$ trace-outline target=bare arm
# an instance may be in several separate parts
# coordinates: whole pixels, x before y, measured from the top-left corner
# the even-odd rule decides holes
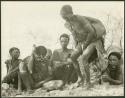
[[[52,57],[51,62],[53,66],[51,67],[56,68],[67,65],[69,63],[66,61],[61,61],[59,56],[58,51],[55,50],[53,53]]]
[[[87,34],[88,32],[88,35],[85,42],[84,47],[85,48],[90,44],[92,40],[96,37],[96,33],[94,29],[90,23],[91,22],[87,21],[84,17],[78,17],[79,21],[81,21],[82,25],[86,32]]]
[[[108,81],[109,79],[109,83],[110,82],[117,85],[122,84],[122,81],[120,80],[115,80],[109,77]]]
[[[115,83],[122,84],[123,82],[123,72],[121,66],[120,67],[120,68],[117,73],[117,77],[116,75],[117,79],[117,82]]]
[[[7,70],[7,74],[8,74],[9,66],[8,65],[8,61],[5,61],[6,66]]]
[[[65,27],[72,33],[74,41],[75,47],[77,46],[78,42],[75,37],[76,32],[74,31],[70,23],[65,23]]]
[[[108,75],[108,70],[106,70],[106,71],[102,77],[105,82],[107,81],[111,83],[112,84],[118,85],[123,83],[123,76],[121,70],[120,73],[118,72],[116,77],[118,78],[116,80],[111,78],[109,74]]]
[[[80,27],[83,28],[84,32],[88,33],[87,34],[87,36],[83,49],[87,47],[96,36],[96,33],[94,29],[91,24],[85,17],[77,15],[73,15],[75,16],[72,16],[71,20],[73,21],[80,22],[78,23],[82,26]]]
[[[90,44],[93,39],[94,37],[95,39],[96,34],[95,36],[95,32],[91,25],[89,23],[84,26],[88,34],[87,38],[84,45],[85,48]]]
[[[59,61],[53,61],[53,63],[56,68],[59,67],[63,66],[68,65],[68,62],[64,62],[63,60],[63,62]]]
[[[33,62],[34,58],[33,57],[33,53],[30,58],[27,66],[28,66],[28,71],[29,69],[30,74],[32,74]]]

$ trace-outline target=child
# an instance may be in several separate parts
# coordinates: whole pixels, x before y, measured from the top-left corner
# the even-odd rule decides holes
[[[121,66],[121,54],[118,52],[111,52],[108,56],[108,66],[103,75],[102,78],[104,82],[109,82],[109,84],[114,85],[119,85],[123,83],[123,76]]]
[[[17,89],[17,87],[19,91],[20,88],[18,88],[18,84],[19,86],[18,82],[22,80],[18,80],[20,79],[18,72],[19,71],[18,67],[21,60],[22,59],[18,59],[20,55],[20,50],[18,48],[14,47],[12,47],[9,51],[9,53],[11,57],[12,58],[5,61],[5,62],[7,69],[7,74],[2,81],[2,83],[6,83],[10,85],[10,84],[14,85],[12,86]]]

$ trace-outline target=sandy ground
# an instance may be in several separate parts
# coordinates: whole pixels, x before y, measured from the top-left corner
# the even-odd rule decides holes
[[[85,90],[87,89],[81,87],[74,89],[70,89],[72,90],[67,89],[62,91],[58,90],[54,90],[49,92],[45,92],[41,90],[40,89],[35,92],[34,94],[28,95],[26,96],[47,96],[45,97],[54,96],[123,96],[124,95],[124,91],[122,86],[116,86],[116,87],[105,85],[100,85],[102,86],[98,85],[95,85],[94,88],[93,88],[89,90]]]
[[[67,85],[62,89],[64,90],[55,90],[49,91],[49,92],[41,88],[35,90],[32,94],[28,94],[27,92],[22,92],[22,94],[20,95],[18,95],[16,90],[10,88],[8,91],[6,91],[2,89],[1,91],[2,91],[1,95],[3,96],[7,96],[5,97],[10,96],[23,97],[27,96],[28,98],[28,96],[45,97],[56,97],[61,96],[59,97],[63,96],[61,97],[70,96],[124,96],[124,86],[122,85],[118,85],[112,86],[114,85],[109,85],[108,83],[104,83],[100,85],[95,82],[97,84],[93,84],[95,85],[90,89],[89,90],[85,89],[85,86],[83,87],[72,88],[72,85]],[[91,76],[91,82],[96,80],[97,79],[96,77],[98,73],[93,71],[94,70],[90,70]]]
[[[2,93],[2,96],[10,96],[23,97],[33,96],[36,97],[53,97],[64,96],[62,97],[69,96],[124,96],[124,87],[123,85],[115,86],[111,85],[104,83],[106,84],[99,85],[95,84],[97,85],[94,85],[94,87],[88,90],[87,90],[83,87],[84,88],[80,87],[73,89],[69,88],[72,86],[67,86],[62,90],[53,90],[48,92],[45,90],[41,88],[38,89],[33,92],[35,93],[29,94],[25,92],[22,93],[22,95],[16,95],[16,91],[12,90],[14,91],[11,90],[11,93],[8,95],[7,94],[5,95]]]

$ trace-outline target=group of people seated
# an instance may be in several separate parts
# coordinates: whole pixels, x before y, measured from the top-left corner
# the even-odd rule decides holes
[[[66,84],[76,84],[74,83],[78,80],[78,76],[76,71],[74,68],[73,63],[69,63],[67,62],[71,55],[74,50],[72,49],[68,49],[67,46],[69,42],[69,35],[65,34],[60,35],[60,39],[61,49],[57,49],[52,52],[49,48],[48,50],[45,46],[36,46],[32,47],[34,48],[31,55],[23,59],[24,60],[19,59],[20,54],[20,50],[18,48],[14,47],[12,47],[9,51],[11,58],[11,59],[5,61],[5,62],[7,69],[7,74],[2,81],[2,83],[13,84],[13,86],[21,92],[23,90],[31,91],[38,88],[43,87],[49,90],[56,89],[61,89]],[[113,52],[115,51],[109,53],[108,56],[108,64],[106,69],[104,70],[102,75],[100,79],[103,79],[100,81],[107,82],[108,82],[113,85],[117,85],[122,84],[123,80],[122,79],[123,77],[121,69],[121,56],[120,52]],[[53,82],[53,85],[52,83],[49,87],[49,82]]]
[[[60,41],[61,49],[57,49],[52,52],[51,50],[44,46],[38,46],[34,45],[33,48],[31,55],[23,59],[24,60],[19,59],[20,54],[20,50],[18,48],[14,47],[9,50],[10,55],[11,59],[7,60],[5,63],[7,67],[7,74],[2,81],[2,83],[4,83],[13,84],[15,88],[17,88],[20,92],[23,90],[31,91],[38,88],[43,87],[43,88],[48,90],[57,89],[63,89],[63,87],[67,84],[73,84],[74,86],[75,87],[82,86],[84,87],[86,81],[86,85],[87,89],[92,87],[90,77],[90,71],[89,64],[94,61],[96,60],[98,63],[97,70],[101,71],[100,72],[100,79],[99,81],[109,82],[109,83],[114,85],[118,85],[123,83],[123,75],[121,69],[121,62],[122,56],[121,52],[117,51],[112,51],[112,48],[109,54],[107,55],[108,63],[104,57],[104,53],[106,53],[104,47],[104,41],[103,36],[106,32],[104,27],[102,23],[97,19],[89,17],[84,16],[76,15],[73,14],[72,7],[69,5],[64,5],[61,10],[61,14],[62,18],[66,20],[66,25],[65,23],[66,28],[70,30],[74,39],[76,49],[68,49],[67,47],[69,43],[70,39],[69,35],[63,33],[60,37]],[[80,67],[81,66],[84,66],[84,73],[82,74]],[[81,58],[79,61],[77,59]],[[81,62],[81,65],[80,64],[79,62]]]

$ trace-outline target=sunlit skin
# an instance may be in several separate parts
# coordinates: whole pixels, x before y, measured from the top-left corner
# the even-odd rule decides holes
[[[73,52],[73,50],[68,48],[67,47],[69,43],[69,39],[70,40],[68,35],[66,34],[62,34],[60,37],[60,42],[61,48],[59,49],[55,49],[53,53],[52,59],[52,63],[53,67],[52,66],[53,70],[53,75],[54,79],[56,79],[63,80],[64,84],[66,84],[70,82],[73,82],[77,80],[77,74],[76,74],[74,69],[72,65],[72,61],[70,64],[68,61],[72,52]],[[74,76],[71,75],[74,74]]]
[[[16,49],[11,52],[13,53],[10,53],[11,57],[13,58],[11,59],[18,59],[20,55],[20,54],[19,50]]]
[[[111,55],[109,58],[109,65],[113,67],[111,68],[117,68],[115,67],[119,65],[119,58],[118,60],[117,56]]]
[[[44,59],[43,55],[40,55],[36,53],[33,54],[35,60],[38,61],[42,61]]]
[[[118,75],[114,76],[113,74],[113,77],[115,77],[115,79],[110,76],[111,75],[106,72],[102,77],[103,81],[106,82],[110,82],[108,83],[117,85],[122,84],[123,80],[122,82],[122,76],[123,78],[121,70],[120,70],[116,67],[120,67],[120,61],[117,56],[113,55],[110,55],[108,63],[110,68],[114,70],[116,71],[114,72]],[[109,69],[109,70],[112,74],[112,70]],[[118,71],[118,72],[117,73],[117,71]],[[118,77],[116,77],[116,76],[117,76]]]
[[[65,37],[61,37],[60,42],[61,46],[64,51],[65,48],[66,50],[69,42],[69,39]]]
[[[62,12],[60,13],[62,18],[67,21],[68,21],[73,14],[74,13],[68,13],[64,11],[60,11]]]
[[[18,71],[19,67],[18,69],[19,66],[18,66],[21,60],[19,59],[18,59],[20,55],[20,51],[18,49],[14,49],[9,51],[11,58],[11,59],[6,61],[5,63],[7,67],[7,75],[4,77],[3,82],[6,81],[4,82],[10,83],[10,81],[14,81],[11,83],[13,84],[18,88],[18,92],[22,91],[21,90],[21,85],[20,84],[21,82],[20,77],[17,71]],[[11,80],[12,79],[14,80]]]
[[[37,46],[39,47],[34,47],[33,52],[32,50],[32,55],[25,58],[21,64],[20,63],[20,68],[19,68],[21,76],[22,79],[27,90],[28,91],[30,91],[35,88],[35,89],[41,87],[43,83],[47,82],[47,81],[51,80],[51,77],[48,78],[48,68],[47,66],[49,66],[47,62],[49,62],[49,59],[46,58],[46,55],[50,56],[51,58],[51,50],[49,50],[50,53],[47,53],[47,49],[43,46]],[[31,75],[37,75],[35,74],[40,74],[38,75],[43,74],[39,77],[33,76]],[[46,66],[41,66],[45,64]],[[44,73],[44,77],[42,76]],[[37,68],[38,66],[38,70]],[[28,68],[28,72],[27,70]]]
[[[72,62],[73,62],[74,67],[78,75],[78,82],[77,80],[76,85],[78,85],[82,83],[83,85],[84,83],[84,79],[81,73],[78,61],[77,60],[80,55],[81,55],[82,63],[83,67],[84,66],[86,76],[85,80],[86,78],[88,88],[89,88],[91,83],[90,82],[90,74],[88,60],[91,56],[93,53],[95,49],[96,45],[90,44],[99,38],[97,37],[100,37],[100,39],[103,39],[102,36],[106,31],[104,26],[100,20],[90,17],[83,16],[77,15],[74,14],[72,10],[72,7],[69,5],[64,5],[61,10],[60,13],[61,17],[66,21],[65,26],[72,34],[75,44],[73,45],[77,48],[75,50],[71,55],[71,59],[67,61]],[[103,52],[103,49],[99,49],[102,50]],[[101,43],[100,43],[101,45],[103,44]]]

